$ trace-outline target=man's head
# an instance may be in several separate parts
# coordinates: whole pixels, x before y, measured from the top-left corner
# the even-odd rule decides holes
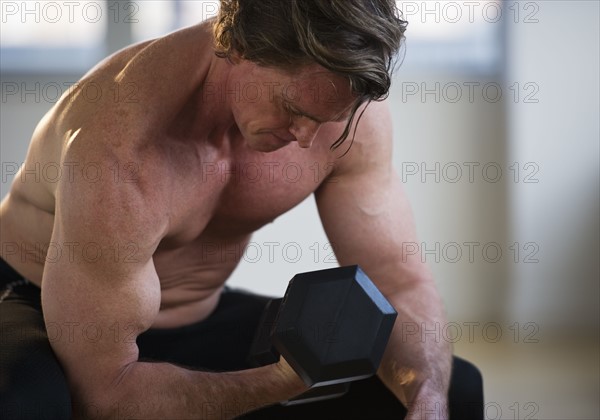
[[[344,133],[335,143],[334,147],[338,146],[348,137],[354,116],[359,107],[366,102],[385,99],[389,91],[396,55],[402,44],[407,23],[401,19],[394,0],[221,0],[221,8],[214,27],[217,55],[221,57],[231,57],[235,55],[258,65],[292,71],[300,67],[316,63],[326,69],[349,80],[352,91],[357,99]]]

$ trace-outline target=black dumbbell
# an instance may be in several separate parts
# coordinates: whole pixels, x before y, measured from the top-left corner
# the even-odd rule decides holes
[[[311,390],[282,404],[288,405],[332,398],[343,395],[348,389],[351,381],[369,377],[376,373],[393,327],[397,313],[373,283],[357,265],[298,274],[290,281],[284,297],[270,301],[265,309],[251,348],[249,360],[255,367],[277,362],[281,354]]]

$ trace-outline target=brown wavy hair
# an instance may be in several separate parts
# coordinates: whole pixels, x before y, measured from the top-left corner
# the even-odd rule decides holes
[[[393,71],[397,62],[398,53],[402,46],[407,25],[397,7],[395,0],[221,0],[221,7],[213,28],[216,42],[216,55],[225,59],[236,53],[242,58],[261,65],[285,69],[292,69],[315,62],[334,73],[348,77],[353,92],[358,98],[351,112],[351,116],[341,137],[331,147],[336,148],[347,139],[357,110],[366,102],[384,100],[388,95]]]

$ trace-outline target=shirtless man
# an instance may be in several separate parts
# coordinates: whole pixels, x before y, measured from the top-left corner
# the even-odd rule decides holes
[[[422,329],[433,330],[446,320],[431,274],[417,256],[403,255],[401,243],[416,241],[409,206],[391,164],[391,117],[385,101],[393,58],[403,39],[405,23],[399,19],[393,0],[297,1],[223,0],[219,18],[118,52],[95,67],[47,113],[34,132],[25,163],[1,205],[2,277],[2,402],[4,412],[16,417],[75,418],[219,418],[250,414],[258,417],[400,418],[408,407],[407,418],[442,418],[475,403],[474,418],[482,417],[479,382],[470,391],[459,390],[460,376],[478,380],[476,368],[455,362],[449,408],[447,404],[452,362],[450,345],[443,340],[423,339]],[[322,222],[341,265],[360,264],[399,313],[377,377],[354,385],[349,397],[289,408],[275,404],[304,392],[307,388],[285,361],[254,369],[242,362],[266,299],[225,289],[223,285],[243,255],[206,254],[206,246],[244,250],[253,232],[314,193]],[[291,185],[278,171],[266,171],[259,177],[240,174],[240,168],[281,166],[291,162],[302,167],[304,175]],[[25,168],[59,167],[63,174],[56,183],[26,175]],[[102,99],[90,101],[85,89],[101,89]],[[317,181],[308,166],[316,164],[323,172]]]

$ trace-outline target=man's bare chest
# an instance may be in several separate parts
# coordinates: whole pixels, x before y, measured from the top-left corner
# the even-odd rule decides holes
[[[315,192],[323,182],[335,182],[331,175],[335,164],[329,153],[300,150],[294,143],[289,146],[273,153],[238,153],[233,156],[202,156],[193,163],[186,162],[184,171],[178,167],[171,207],[173,209],[169,234],[163,241],[163,246],[181,246],[195,241],[202,236],[223,239],[245,237],[294,207]]]

